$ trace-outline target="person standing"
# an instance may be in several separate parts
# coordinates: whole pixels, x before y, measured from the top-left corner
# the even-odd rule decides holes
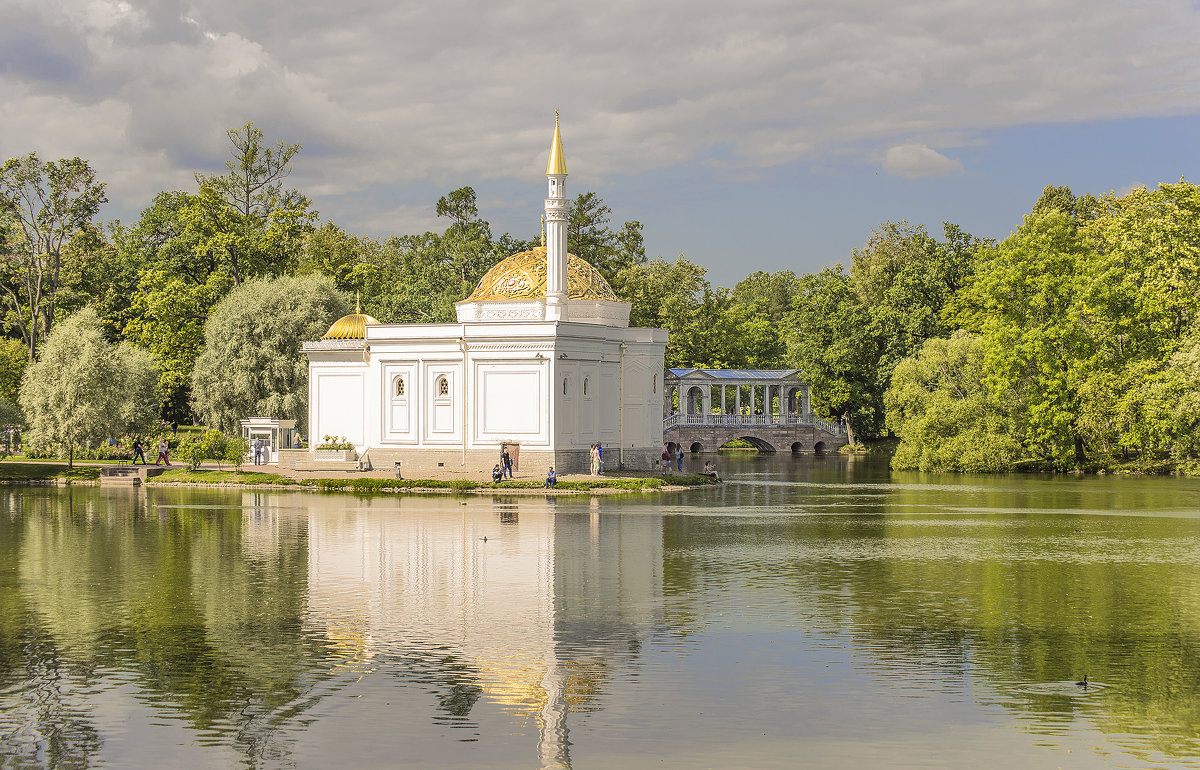
[[[593,444],[591,447],[590,458],[590,474],[593,476],[599,476],[599,451],[597,445]]]
[[[254,465],[259,465],[263,464],[262,458],[264,443],[261,437],[255,439],[253,447],[254,447]]]
[[[134,451],[133,464],[137,464],[138,459],[140,458],[143,465],[147,465],[148,463],[145,457],[142,443],[140,437],[136,437],[132,446]]]
[[[597,458],[597,475],[603,475],[603,451],[602,442],[596,442]]]
[[[664,475],[669,475],[671,468],[671,453],[668,444],[664,443],[662,446],[660,457],[663,469]]]
[[[512,480],[512,460],[509,452],[507,446],[502,446],[501,459],[500,465],[502,470],[502,475]]]
[[[676,448],[676,452],[677,470],[682,473],[682,467],[684,455],[681,444]]]
[[[158,456],[156,462],[156,466],[164,463],[168,466],[170,466],[169,458],[168,443],[165,437],[159,440],[157,447],[158,451]]]

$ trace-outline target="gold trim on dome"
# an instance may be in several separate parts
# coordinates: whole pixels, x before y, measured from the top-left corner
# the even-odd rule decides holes
[[[485,275],[476,289],[465,301],[488,301],[544,298],[546,294],[546,247],[538,247],[531,250],[512,255],[491,268]],[[569,300],[594,300],[619,301],[612,288],[596,268],[574,254],[568,254],[567,282]]]
[[[355,313],[343,317],[332,324],[322,338],[324,340],[340,340],[365,339],[365,326],[370,325],[377,325],[379,322],[371,316],[360,313]]]

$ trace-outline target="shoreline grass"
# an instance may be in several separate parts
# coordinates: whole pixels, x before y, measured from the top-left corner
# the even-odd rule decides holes
[[[61,479],[67,481],[97,481],[100,475],[100,466],[77,465],[70,467],[62,461],[17,461],[7,460],[0,463],[0,481],[52,481]]]
[[[486,492],[512,490],[542,490],[548,493],[605,490],[637,492],[658,490],[666,486],[700,486],[715,483],[712,479],[698,474],[667,477],[606,477],[584,480],[561,480],[553,490],[545,490],[543,480],[512,480],[495,483],[462,479],[446,480],[424,479],[352,478],[324,478],[296,479],[278,474],[247,471],[173,468],[146,481],[146,485],[167,485],[171,484],[273,486],[334,491],[375,492],[438,490]]]

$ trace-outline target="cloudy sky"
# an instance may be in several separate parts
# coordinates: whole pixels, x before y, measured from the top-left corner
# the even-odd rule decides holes
[[[439,194],[471,184],[494,231],[532,237],[537,231],[554,110],[561,110],[570,194],[595,189],[613,209],[615,221],[642,220],[651,257],[684,255],[708,267],[713,282],[730,286],[752,269],[809,271],[842,260],[882,221],[908,219],[938,232],[946,219],[977,235],[1001,238],[1017,225],[1047,183],[1098,193],[1196,177],[1200,126],[1200,7],[1185,0],[786,0],[606,2],[303,0],[0,0],[0,159],[36,150],[45,157],[88,157],[110,187],[104,218],[130,220],[162,189],[193,189],[192,172],[220,170],[228,147],[224,129],[252,120],[274,138],[303,144],[291,181],[312,198],[323,217],[359,234],[384,235],[444,228],[432,211]]]

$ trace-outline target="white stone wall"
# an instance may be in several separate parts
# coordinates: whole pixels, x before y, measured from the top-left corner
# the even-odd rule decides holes
[[[427,450],[447,462],[467,456],[472,464],[497,452],[501,442],[519,442],[523,454],[550,461],[558,451],[571,458],[598,440],[615,453],[605,459],[614,468],[621,447],[641,457],[640,449],[656,448],[661,444],[662,364],[666,334],[661,330],[616,328],[584,323],[508,322],[466,324],[371,326],[364,347],[355,354],[311,345],[305,348],[310,358],[310,422],[316,443],[325,434],[348,437],[361,452],[374,447],[373,457],[384,458],[388,449],[411,458],[409,450]]]

